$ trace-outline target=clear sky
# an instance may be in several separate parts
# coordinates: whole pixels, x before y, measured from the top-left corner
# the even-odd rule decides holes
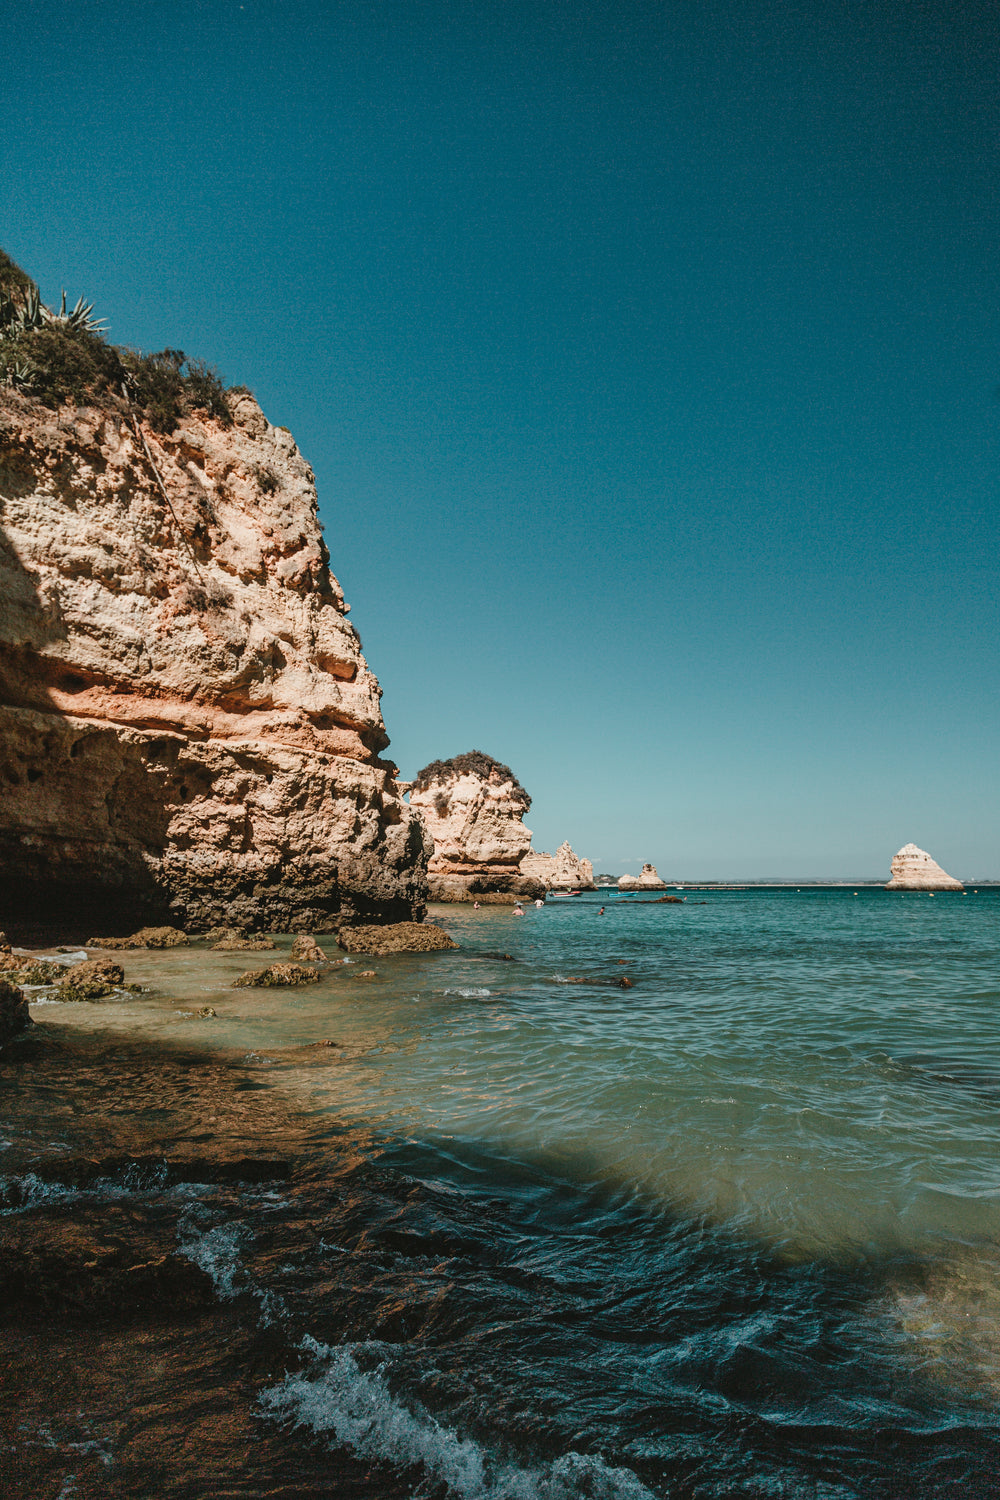
[[[568,839],[602,870],[625,872],[649,858],[666,877],[887,875],[889,857],[911,838],[958,876],[998,877],[997,493],[1000,470],[1000,11],[976,0],[531,0],[174,0],[169,4],[26,0],[11,27],[0,109],[4,210],[0,242],[40,283],[44,298],[86,293],[117,343],[184,349],[254,390],[272,421],[289,426],[316,471],[330,552],[383,693],[392,754],[408,776],[427,761],[478,747],[509,763],[535,799],[527,820],[541,849]]]

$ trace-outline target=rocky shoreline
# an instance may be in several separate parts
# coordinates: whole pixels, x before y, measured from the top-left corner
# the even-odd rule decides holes
[[[273,1091],[258,1092],[245,1060],[132,1041],[117,1044],[46,1022],[0,1054],[0,1072],[6,1096],[5,1128],[17,1137],[5,1152],[0,1191],[0,1349],[7,1378],[0,1384],[0,1424],[15,1440],[0,1442],[0,1491],[9,1496],[73,1494],[79,1500],[156,1494],[161,1500],[224,1493],[236,1500],[256,1500],[263,1493],[299,1500],[319,1495],[395,1500],[412,1492],[404,1477],[262,1417],[257,1400],[267,1385],[302,1359],[297,1349],[264,1320],[250,1291],[222,1300],[210,1274],[185,1247],[192,1205],[233,1204],[242,1192],[295,1194],[308,1178],[314,1146],[307,1128]],[[291,1050],[298,1066],[328,1066],[329,1048]]]

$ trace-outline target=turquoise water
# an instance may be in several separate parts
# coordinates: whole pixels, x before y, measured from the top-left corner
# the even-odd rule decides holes
[[[262,1413],[413,1471],[414,1494],[481,1500],[591,1496],[993,1496],[1000,1438],[1000,896],[807,890],[688,893],[683,904],[657,905],[601,893],[512,916],[507,909],[437,908],[459,951],[339,964],[318,987],[289,994],[228,989],[246,957],[187,950],[135,957],[128,974],[156,984],[148,1000],[101,1011],[105,1024],[240,1050],[256,1086],[274,1090],[307,1116],[314,1150],[297,1183],[279,1202],[191,1208],[184,1250],[215,1276],[221,1298],[248,1290],[297,1351],[296,1365],[264,1394]],[[340,1043],[335,1063],[317,1069],[282,1050],[324,1037]],[[217,1011],[209,1025],[191,1015],[203,1003]]]

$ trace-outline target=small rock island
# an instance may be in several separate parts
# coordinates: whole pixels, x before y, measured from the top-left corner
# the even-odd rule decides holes
[[[948,875],[928,853],[911,842],[903,846],[891,860],[891,878],[884,888],[888,890],[964,890],[963,883]]]

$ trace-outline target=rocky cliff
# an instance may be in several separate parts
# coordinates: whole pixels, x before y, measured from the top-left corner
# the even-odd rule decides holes
[[[522,859],[520,867],[522,874],[539,881],[549,890],[594,889],[593,865],[589,860],[581,859],[576,856],[568,841],[564,841],[554,855],[545,852],[529,850]]]
[[[530,845],[531,833],[522,820],[532,801],[509,767],[476,750],[447,761],[434,762],[419,773],[410,791],[410,806],[419,812],[434,846],[428,869],[432,901],[463,901],[486,896],[532,896],[544,894],[541,882],[521,872],[521,862]]]
[[[231,419],[188,411],[165,436],[122,401],[49,409],[31,396],[0,386],[0,898],[6,911],[84,912],[105,931],[156,915],[190,927],[236,921],[259,927],[328,929],[345,919],[398,920],[422,913],[426,890],[424,833],[380,753],[387,745],[377,681],[366,663],[320,533],[313,475],[286,429],[272,427],[250,394],[228,395]]]
[[[900,849],[891,861],[891,877],[885,888],[891,890],[964,890],[962,883],[947,874],[928,853],[911,842]]]

